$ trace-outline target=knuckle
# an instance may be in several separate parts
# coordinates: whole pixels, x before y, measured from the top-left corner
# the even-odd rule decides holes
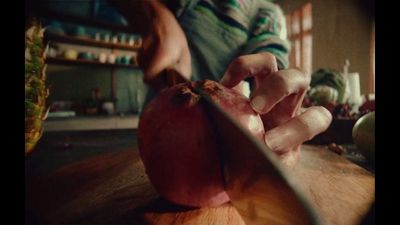
[[[261,55],[264,57],[265,57],[266,60],[275,61],[276,63],[276,59],[275,55],[271,54],[273,53],[265,52],[259,53]]]
[[[245,56],[240,56],[233,60],[233,65],[232,69],[235,70],[240,73],[244,74],[249,75],[253,74],[253,68],[250,66],[249,61],[249,56],[247,55],[243,55]]]
[[[263,53],[258,53],[263,57],[264,57],[265,62],[267,63],[272,71],[277,70],[278,66],[276,56],[271,53],[267,52],[261,52]]]
[[[245,56],[240,56],[236,58],[233,62],[233,64],[236,66],[234,67],[241,68],[246,67],[247,63],[247,57]]]
[[[296,74],[296,76],[300,77],[302,82],[305,86],[308,86],[311,82],[311,75],[300,69],[289,69],[291,73]]]
[[[296,86],[292,88],[294,88],[298,90],[298,91],[302,90],[306,90],[308,89],[311,82],[311,76],[309,76],[305,73],[297,69],[286,69],[288,70],[284,70],[280,71],[282,78],[284,78],[286,83],[290,86]]]
[[[291,93],[291,87],[289,78],[281,73],[277,73],[274,77],[274,82],[276,82],[276,86],[277,84],[285,96],[290,95]]]

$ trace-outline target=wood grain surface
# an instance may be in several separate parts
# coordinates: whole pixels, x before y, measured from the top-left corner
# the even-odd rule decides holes
[[[48,175],[39,177],[27,177],[26,188],[26,203],[29,216],[28,223],[45,224],[137,224],[177,225],[184,224],[192,225],[196,224],[217,225],[243,225],[244,223],[236,209],[229,204],[214,208],[195,209],[174,205],[160,198],[149,182],[136,148],[98,156],[66,166]],[[328,150],[324,147],[303,145],[301,161],[297,167],[291,171],[301,189],[327,224],[338,225],[358,225],[374,200],[375,186],[375,178],[373,174]]]

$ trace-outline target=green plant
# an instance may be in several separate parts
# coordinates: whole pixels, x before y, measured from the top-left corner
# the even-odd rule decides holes
[[[45,119],[47,112],[46,103],[46,99],[49,93],[45,83],[46,77],[46,69],[45,58],[47,47],[45,48],[43,41],[43,36],[44,30],[39,22],[35,20],[33,20],[25,32],[25,155],[29,154],[34,148],[36,144],[42,136],[43,128],[43,120]]]

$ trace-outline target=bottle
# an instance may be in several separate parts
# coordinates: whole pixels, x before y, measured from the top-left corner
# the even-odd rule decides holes
[[[121,34],[120,37],[120,43],[122,44],[126,44],[126,35],[125,34]]]
[[[95,32],[95,39],[96,41],[100,41],[101,40],[100,35],[101,34],[97,32],[96,34]]]
[[[135,45],[134,36],[130,36],[129,38],[128,45],[130,46],[134,46]]]
[[[112,53],[108,55],[108,63],[113,64],[116,62],[116,55]]]
[[[117,37],[116,35],[112,37],[112,43],[117,44],[118,42],[118,35]]]
[[[110,42],[110,37],[111,39],[110,34],[105,34],[104,37],[104,41],[106,42]]]
[[[99,56],[99,62],[102,63],[106,63],[107,61],[107,54],[105,53],[100,53]]]

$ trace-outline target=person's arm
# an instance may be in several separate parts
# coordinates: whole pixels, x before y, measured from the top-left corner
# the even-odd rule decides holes
[[[166,86],[161,75],[165,69],[172,69],[183,75],[187,79],[191,79],[191,60],[190,53],[186,37],[183,31],[173,13],[162,3],[156,0],[145,0],[141,1],[135,0],[127,0],[123,1],[110,1],[123,15],[128,21],[129,25],[140,31],[143,36],[143,44],[138,61],[144,72],[144,81],[155,89],[159,90]]]

